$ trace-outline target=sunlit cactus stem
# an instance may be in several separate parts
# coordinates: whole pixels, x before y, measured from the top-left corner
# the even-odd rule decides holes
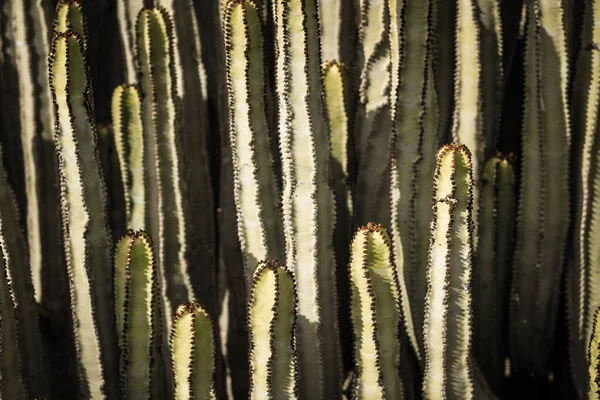
[[[600,327],[599,323],[600,315],[600,308],[598,308],[593,316],[593,320],[590,339],[588,344],[587,359],[588,363],[587,380],[587,395],[589,400],[596,400],[600,399]]]
[[[297,377],[296,332],[296,313],[297,299],[295,282],[292,273],[276,261],[260,262],[254,274],[248,306],[248,327],[250,335],[250,366],[251,370],[250,391],[250,398],[257,400],[266,398],[289,399],[297,399],[299,392]]]
[[[78,357],[78,373],[80,396],[86,398],[106,396],[112,398],[118,397],[118,353],[112,299],[111,247],[105,208],[105,186],[101,175],[97,147],[97,139],[84,42],[78,33],[68,31],[54,35],[49,63],[51,84],[56,115],[55,138],[60,170],[64,241],[70,284],[72,314],[75,328],[74,335]]]
[[[235,197],[238,220],[238,233],[245,263],[245,272],[248,289],[255,269],[259,261],[272,258],[280,259],[284,256],[283,236],[280,211],[278,207],[279,195],[275,180],[269,141],[269,127],[264,106],[265,94],[265,73],[262,25],[257,9],[251,1],[231,0],[226,7],[224,29],[225,33],[229,108],[229,138],[232,151],[234,173]]]
[[[215,399],[213,378],[215,363],[214,331],[213,324],[209,316],[199,303],[194,303],[179,305],[172,323],[170,339],[172,360],[172,370],[174,378],[174,386],[175,399],[179,400],[196,399]]]
[[[60,0],[55,11],[54,26],[54,31],[62,33],[69,31],[75,32],[80,35],[83,42],[84,47],[87,46],[87,29],[86,22],[82,5],[79,0]]]
[[[391,240],[385,228],[380,225],[370,223],[366,226],[359,228],[352,241],[349,269],[351,284],[351,310],[354,338],[354,355],[357,375],[355,379],[354,398],[359,399],[402,399],[404,395],[404,388],[399,375],[399,370],[401,365],[400,352],[405,350],[401,349],[400,336],[401,317],[399,283],[396,269],[394,265]]]

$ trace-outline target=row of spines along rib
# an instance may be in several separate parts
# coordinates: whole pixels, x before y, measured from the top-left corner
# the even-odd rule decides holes
[[[590,330],[590,336],[587,345],[586,361],[587,361],[585,373],[582,371],[585,379],[587,399],[592,400],[596,400],[600,399],[600,327],[599,323],[600,317],[600,308],[598,307],[592,316],[592,324]]]
[[[253,275],[247,311],[248,325],[250,336],[250,398],[258,400],[268,398],[295,399],[299,397],[296,339],[297,300],[296,283],[291,271],[284,267],[275,260],[267,262],[263,261],[259,263]]]
[[[400,291],[397,273],[393,259],[391,240],[386,230],[380,225],[370,223],[366,226],[359,229],[351,242],[351,258],[348,268],[351,285],[350,303],[354,338],[354,357],[356,368],[356,374],[353,391],[354,398],[361,399],[375,398],[398,399],[404,398],[404,386],[399,374],[401,362],[400,354],[403,349],[400,342],[401,322]]]
[[[298,316],[299,384],[309,398],[337,397],[341,389],[341,360],[337,315],[337,290],[335,280],[335,259],[332,247],[332,239],[335,217],[333,193],[329,185],[329,165],[330,147],[321,96],[322,91],[321,66],[319,48],[319,25],[316,0],[298,2],[277,0],[273,9],[276,44],[275,49],[277,94],[279,106],[278,125],[282,161],[283,183],[283,219],[287,266],[295,271],[298,291]]]
[[[596,23],[600,13],[600,8],[597,0],[584,3],[584,16],[579,57],[577,61],[573,98],[573,133],[574,137],[573,164],[574,188],[574,204],[573,237],[569,243],[573,246],[569,258],[567,274],[567,289],[571,371],[577,388],[583,388],[578,394],[581,398],[585,397],[584,389],[588,372],[588,363],[586,359],[586,350],[598,352],[598,342],[592,344],[591,340],[596,340],[592,335],[596,312],[600,304],[598,264],[600,260],[598,245],[600,203],[597,198],[600,192],[598,161],[599,152],[598,131],[598,110],[600,98],[600,52],[590,47],[592,43],[600,43],[600,28]],[[598,398],[597,387],[598,383],[593,380],[589,383],[597,386],[592,398]]]
[[[549,372],[559,306],[560,283],[569,221],[569,158],[571,135],[567,94],[569,74],[569,61],[566,46],[563,2],[540,0],[527,2],[527,17],[524,60],[525,94],[522,133],[521,174],[517,218],[517,227],[510,307],[510,342],[512,367],[516,373],[525,372],[539,376],[547,376]]]
[[[237,212],[238,234],[244,260],[244,269],[248,290],[255,270],[260,260],[271,259],[281,259],[284,254],[284,247],[279,206],[279,193],[276,183],[271,153],[269,126],[266,113],[265,72],[262,24],[259,11],[251,1],[234,1],[229,2],[225,11],[224,24],[226,63],[229,111],[229,138],[232,155],[234,174],[234,193]]]
[[[85,42],[86,26],[79,2],[67,1],[60,3],[55,21],[55,32],[49,59],[50,81],[55,109],[55,140],[59,163],[64,238],[70,289],[71,307],[74,324],[74,334],[78,363],[79,388],[81,397],[118,396],[119,391],[116,376],[118,370],[117,345],[112,300],[112,283],[110,263],[111,247],[105,207],[106,191],[99,164],[94,110],[87,61],[87,51]]]

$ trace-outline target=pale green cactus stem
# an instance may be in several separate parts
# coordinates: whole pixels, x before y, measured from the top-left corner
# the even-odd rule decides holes
[[[198,302],[183,304],[178,307],[173,320],[170,339],[172,359],[172,370],[174,378],[174,386],[175,399],[179,400],[196,399],[216,399],[213,378],[215,366],[215,349],[213,324],[210,317]]]
[[[49,60],[50,78],[56,115],[55,141],[59,159],[64,238],[71,297],[71,309],[75,327],[74,335],[78,357],[78,372],[81,396],[97,398],[104,395],[109,398],[118,397],[117,373],[118,369],[117,346],[112,300],[112,286],[110,254],[111,248],[105,209],[105,186],[101,175],[97,150],[97,138],[93,112],[90,83],[87,71],[85,49],[81,35],[68,30],[64,33],[55,33]]]
[[[411,0],[405,2],[399,14],[399,4],[392,2],[392,54],[396,55],[392,59],[393,78],[392,92],[395,103],[393,108],[394,128],[393,153],[391,168],[391,208],[394,251],[399,271],[404,320],[409,338],[419,360],[423,361],[423,333],[424,303],[426,288],[426,271],[429,231],[432,215],[431,206],[433,173],[439,125],[438,102],[433,71],[434,56],[433,39],[435,28],[435,9],[439,4],[434,1],[419,1]]]
[[[162,277],[162,297],[167,317],[173,313],[176,306],[189,301],[194,295],[188,270],[188,264],[185,257],[187,246],[180,172],[180,152],[176,127],[177,115],[176,83],[173,56],[172,23],[165,9],[159,8],[143,9],[138,16],[137,27],[137,45],[138,57],[141,73],[141,87],[144,97],[142,106],[143,112],[146,206],[146,227],[152,237],[156,238],[155,245],[157,249],[159,270]]]
[[[144,231],[130,231],[117,243],[115,251],[115,310],[117,330],[119,335],[121,394],[123,398],[134,399],[138,398],[144,394],[150,396],[157,390],[154,372],[159,354],[155,354],[156,347],[155,342],[160,333],[156,330],[161,329],[160,314],[156,308],[159,303],[158,284],[158,274],[151,239]]]
[[[507,158],[496,156],[488,161],[483,171],[480,198],[478,242],[473,283],[473,317],[474,325],[473,352],[475,359],[492,387],[499,389],[504,379],[505,361],[508,354],[506,343],[507,334],[510,281],[510,274],[512,263],[514,236],[514,225],[516,213],[516,184],[512,165]]]
[[[471,155],[465,145],[451,144],[441,147],[436,156],[436,168],[434,173],[433,208],[427,270],[427,287],[424,324],[425,366],[423,385],[423,396],[428,399],[473,399],[475,394],[472,363],[470,356],[471,346],[471,336],[472,302],[470,288],[473,263],[473,235],[474,225],[472,217],[473,197],[473,183]]]
[[[136,35],[135,30],[137,16],[144,7],[144,0],[117,0],[116,3],[121,38],[123,46],[123,52],[127,82],[134,82],[137,78],[136,74],[137,70],[136,66],[135,49],[135,39]]]
[[[510,312],[510,341],[512,366],[516,373],[523,372],[547,376],[549,372],[559,306],[562,266],[565,255],[567,234],[569,227],[569,170],[570,138],[569,103],[567,96],[569,74],[565,32],[563,26],[564,9],[561,2],[549,0],[528,1],[528,19],[525,43],[525,93],[522,137],[520,193],[517,215],[517,228]]]
[[[248,327],[250,335],[250,368],[251,372],[250,389],[250,398],[256,400],[269,398],[286,399],[298,399],[296,339],[296,311],[297,301],[296,286],[292,272],[275,261],[260,262],[253,276],[252,286],[248,304]]]
[[[391,97],[392,84],[391,73],[391,59],[394,55],[390,48],[391,33],[390,28],[390,1],[365,1],[361,5],[361,20],[359,38],[359,47],[357,57],[360,66],[359,97],[355,127],[355,138],[358,169],[356,192],[362,194],[356,197],[355,216],[355,224],[365,224],[369,221],[374,221],[388,225],[390,221],[390,207],[389,203],[390,173],[389,163],[391,156],[391,144],[393,128],[391,115],[393,104]]]
[[[231,0],[228,4],[225,14],[224,25],[226,53],[226,69],[229,98],[229,138],[233,157],[235,196],[238,220],[238,233],[244,258],[247,286],[249,290],[255,268],[262,259],[282,259],[284,255],[283,235],[281,224],[281,215],[278,207],[279,195],[275,179],[269,141],[269,127],[263,102],[265,98],[265,75],[263,37],[260,18],[255,5],[250,1]]]
[[[335,259],[332,247],[332,240],[335,217],[333,193],[329,185],[329,167],[330,147],[321,96],[322,88],[318,32],[319,26],[316,0],[277,0],[274,5],[277,92],[279,105],[279,131],[283,177],[283,216],[287,266],[294,270],[298,291],[298,316],[299,384],[307,398],[338,398],[341,388],[341,360],[337,314],[337,291],[335,277]]]
[[[568,306],[571,372],[583,399],[585,392],[588,364],[586,357],[587,346],[590,342],[596,309],[600,306],[600,275],[597,267],[600,262],[600,255],[597,244],[599,239],[600,185],[598,162],[600,149],[597,134],[599,126],[598,113],[598,104],[600,97],[600,53],[591,47],[595,43],[600,43],[600,27],[596,22],[600,17],[600,6],[598,1],[584,3],[584,18],[574,87],[573,112],[574,157],[573,161],[574,175],[578,178],[573,180],[575,194],[574,198],[574,231],[567,275]]]
[[[82,39],[85,47],[87,44],[87,28],[83,8],[79,0],[60,0],[55,11],[54,30],[56,32],[64,33],[70,31],[78,33]]]
[[[144,172],[144,133],[141,112],[141,97],[136,86],[128,85],[121,85],[115,89],[112,99],[112,116],[115,145],[117,152],[120,168],[124,191],[127,227],[131,229],[141,229],[145,228],[146,210]]]
[[[590,400],[600,400],[600,327],[599,323],[600,315],[600,308],[594,312],[592,322],[591,333],[588,344],[587,355],[588,368],[587,373],[587,398]]]
[[[357,26],[359,25],[354,22],[360,8],[358,0],[319,0],[320,29],[322,60],[339,60],[344,63],[354,63],[355,43],[354,39],[357,33]]]
[[[3,165],[2,149],[0,149],[0,276],[0,308],[2,316],[0,326],[0,397],[8,399],[33,398],[44,398],[48,396],[46,379],[44,373],[40,331],[38,323],[38,310],[34,300],[33,287],[25,242],[19,223],[19,215],[13,191],[9,184]]]
[[[351,248],[351,259],[348,267],[351,283],[351,310],[354,338],[354,355],[357,375],[355,378],[354,399],[403,399],[404,387],[399,375],[401,346],[400,341],[401,307],[400,292],[397,272],[394,264],[391,240],[385,228],[380,225],[370,223],[366,226],[359,228],[352,241]]]

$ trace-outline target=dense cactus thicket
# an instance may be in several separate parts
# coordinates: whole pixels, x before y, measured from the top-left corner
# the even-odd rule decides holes
[[[409,400],[600,399],[600,0],[0,0],[0,399],[405,399]]]

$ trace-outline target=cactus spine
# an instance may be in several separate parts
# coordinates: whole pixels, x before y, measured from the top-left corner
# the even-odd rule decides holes
[[[186,258],[186,228],[184,220],[180,173],[180,157],[176,132],[176,84],[173,54],[172,23],[166,11],[162,7],[141,10],[137,22],[137,42],[138,58],[141,71],[141,87],[144,94],[143,108],[145,175],[147,208],[146,212],[147,220],[145,225],[152,237],[156,238],[159,270],[163,280],[163,304],[169,316],[177,305],[188,301],[193,295]]]
[[[269,127],[267,122],[266,111],[262,105],[265,99],[265,68],[263,62],[264,53],[260,18],[255,5],[250,1],[233,0],[229,2],[225,12],[225,32],[227,67],[227,75],[230,122],[230,143],[233,157],[235,198],[238,217],[238,233],[245,263],[245,272],[248,289],[255,269],[261,260],[282,258],[284,254],[282,239],[281,218],[278,207],[279,197],[274,175],[269,140]]]
[[[194,302],[178,306],[172,325],[170,341],[171,344],[172,364],[175,386],[174,391],[176,400],[197,399],[215,399],[213,378],[215,363],[215,350],[213,326],[209,316],[199,303]]]
[[[105,209],[105,187],[101,176],[97,151],[97,138],[95,128],[90,85],[87,71],[84,41],[78,33],[68,31],[64,33],[55,33],[50,58],[50,81],[56,113],[55,141],[59,158],[64,239],[71,294],[71,305],[75,329],[74,334],[79,363],[80,395],[84,397],[99,397],[103,394],[110,398],[118,397],[115,372],[118,371],[116,353],[117,347],[112,302],[112,287],[110,255],[111,249]]]
[[[473,373],[470,356],[471,344],[471,295],[470,291],[473,257],[473,223],[472,216],[473,194],[473,183],[471,155],[466,146],[451,144],[441,147],[436,156],[436,168],[434,174],[433,201],[433,217],[431,225],[427,271],[427,288],[424,325],[425,345],[425,368],[423,386],[423,393],[426,398],[472,399],[474,395]]]
[[[141,100],[139,92],[135,86],[121,85],[115,89],[112,100],[112,117],[116,149],[119,161],[124,192],[127,226],[132,229],[143,229],[145,225],[146,211],[144,172],[144,134],[141,113]]]
[[[257,400],[267,398],[298,399],[296,340],[296,309],[297,301],[295,281],[291,272],[276,261],[260,262],[253,276],[253,282],[248,304],[248,326],[250,334],[250,366],[251,370],[250,393],[250,398]]]
[[[483,373],[494,388],[499,389],[504,378],[505,360],[508,355],[508,349],[506,345],[508,332],[506,328],[509,302],[510,276],[512,262],[514,235],[514,226],[516,210],[516,192],[513,168],[508,159],[496,156],[488,161],[483,171],[480,198],[478,242],[473,284],[474,356]]]
[[[121,395],[125,398],[135,399],[144,394],[151,396],[157,384],[153,372],[160,354],[155,354],[156,347],[155,342],[161,327],[159,316],[157,309],[159,302],[157,272],[151,239],[144,231],[130,231],[116,244],[115,255],[115,311],[121,356],[120,361]]]
[[[300,386],[304,388],[308,398],[338,398],[341,388],[341,361],[337,315],[337,290],[335,280],[335,259],[332,247],[332,238],[335,219],[333,194],[328,182],[330,149],[329,138],[324,118],[321,97],[322,88],[318,30],[319,24],[316,0],[276,0],[274,8],[276,39],[276,72],[279,107],[279,129],[283,177],[283,216],[287,266],[294,269],[298,290],[298,337]]]
[[[351,309],[355,348],[354,353],[357,374],[355,382],[354,395],[356,399],[384,398],[389,399],[403,399],[403,386],[399,376],[401,346],[399,341],[401,317],[399,285],[398,278],[393,259],[391,240],[386,230],[382,226],[369,223],[366,227],[359,228],[352,241],[349,271],[351,282]]]
[[[562,2],[547,0],[528,1],[528,18],[525,45],[525,94],[522,136],[522,171],[517,220],[517,230],[510,312],[511,325],[510,329],[511,359],[515,370],[548,376],[550,357],[554,342],[556,318],[559,305],[560,280],[569,220],[569,162],[570,130],[567,91],[569,70],[563,19],[564,11]]]

